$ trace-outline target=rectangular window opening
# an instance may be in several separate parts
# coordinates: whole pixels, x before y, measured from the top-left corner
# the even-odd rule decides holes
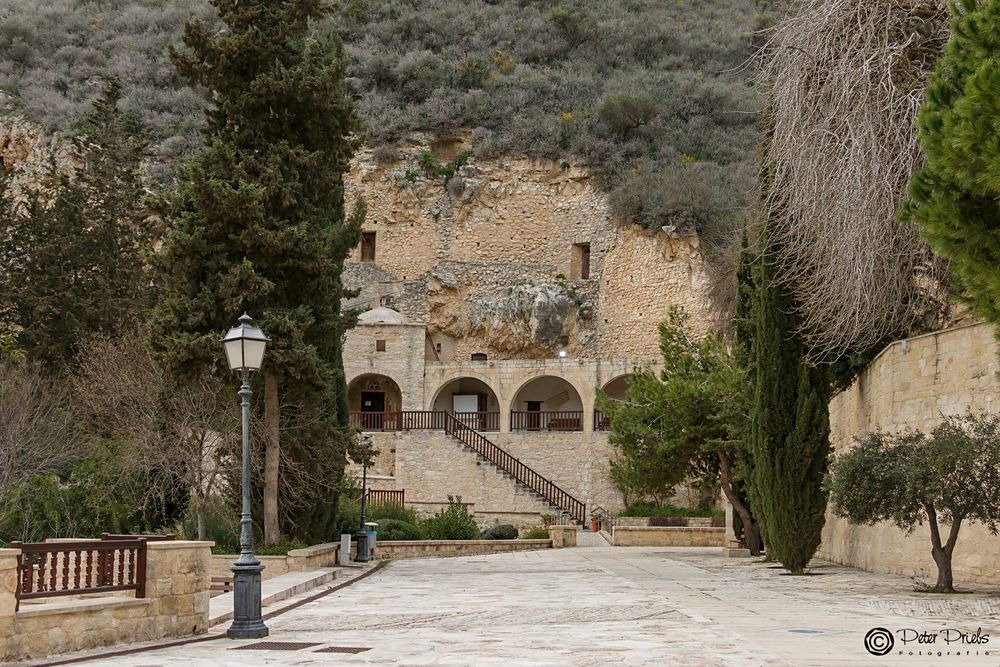
[[[571,261],[571,278],[578,279],[589,279],[590,275],[590,258],[591,252],[590,243],[578,243],[573,245]]]
[[[361,262],[375,262],[376,237],[376,232],[362,232],[361,253]]]
[[[381,352],[386,351],[386,340],[382,339],[376,339],[376,351]]]

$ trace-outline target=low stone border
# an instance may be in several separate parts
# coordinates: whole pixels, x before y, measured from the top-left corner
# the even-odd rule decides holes
[[[712,525],[714,517],[647,517],[625,516],[618,516],[614,518],[614,526],[633,527],[717,527]],[[674,526],[655,526],[654,519],[672,519],[678,521],[678,525]],[[725,517],[718,517],[718,519],[724,520]]]
[[[612,530],[612,546],[690,546],[723,547],[725,542],[725,528],[707,527],[661,527],[619,526],[615,525]]]
[[[553,548],[552,539],[514,539],[512,540],[425,540],[403,541],[377,541],[375,559],[380,560],[396,560],[410,558],[477,555]]]
[[[290,550],[287,555],[257,556],[258,560],[264,564],[265,568],[261,579],[265,580],[292,572],[301,572],[338,566],[339,542],[319,544],[299,549]],[[231,567],[234,561],[238,558],[238,554],[213,554],[211,559],[210,576],[231,576]]]

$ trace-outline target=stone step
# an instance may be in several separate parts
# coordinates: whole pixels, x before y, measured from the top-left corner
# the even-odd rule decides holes
[[[333,581],[337,576],[338,568],[320,568],[315,570],[300,572],[292,572],[265,580],[261,583],[261,606],[265,607]],[[209,626],[232,620],[233,616],[233,593],[229,592],[210,599],[209,606]]]

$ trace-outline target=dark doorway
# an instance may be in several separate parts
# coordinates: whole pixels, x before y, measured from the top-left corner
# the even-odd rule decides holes
[[[533,430],[539,430],[541,427],[541,422],[540,415],[542,403],[541,401],[526,401],[526,411],[531,414],[526,415],[527,419],[526,428]]]
[[[363,391],[361,394],[361,412],[362,428],[368,430],[380,430],[384,427],[385,396],[385,392],[375,392]]]

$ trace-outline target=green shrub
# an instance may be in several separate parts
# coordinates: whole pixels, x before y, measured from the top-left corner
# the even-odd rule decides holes
[[[379,522],[377,529],[377,540],[380,542],[385,541],[408,540],[418,540],[425,539],[424,534],[420,527],[414,523],[397,519],[386,519]]]
[[[522,530],[521,539],[549,539],[549,534],[547,528],[543,526],[534,526]]]
[[[420,526],[427,539],[438,540],[465,540],[478,539],[479,529],[473,517],[469,512],[467,506],[461,502],[461,497],[448,496],[449,505],[430,518],[423,521]]]
[[[385,503],[385,504],[366,505],[366,520],[382,522],[388,520],[397,520],[412,524],[418,524],[420,520],[420,516],[416,510],[411,509],[398,505]]]

